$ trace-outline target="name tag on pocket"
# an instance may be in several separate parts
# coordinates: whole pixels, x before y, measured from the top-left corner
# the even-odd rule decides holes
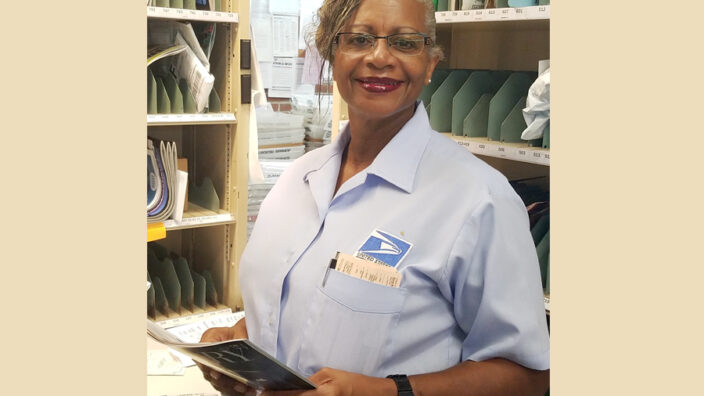
[[[366,281],[390,287],[399,288],[402,276],[396,269],[387,265],[366,260],[347,254],[338,252],[334,260],[332,260],[329,268],[346,274]]]

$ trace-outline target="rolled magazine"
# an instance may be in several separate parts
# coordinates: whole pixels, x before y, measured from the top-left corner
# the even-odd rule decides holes
[[[155,323],[147,319],[147,334],[159,342],[177,351],[186,355],[195,361],[245,384],[257,389],[282,390],[315,389],[315,385],[298,373],[273,357],[247,339],[238,339],[212,343],[184,343]]]
[[[148,138],[148,161],[147,166],[148,176],[147,197],[148,195],[147,210],[147,222],[150,223],[163,221],[169,218],[173,214],[175,200],[177,169],[177,151],[176,144],[172,142],[156,141]],[[152,189],[152,185],[160,187],[157,195],[157,189]],[[158,178],[158,180],[152,182],[152,178]]]

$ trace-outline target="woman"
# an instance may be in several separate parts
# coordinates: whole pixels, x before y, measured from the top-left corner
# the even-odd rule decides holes
[[[266,198],[242,260],[239,274],[247,317],[232,328],[211,330],[204,335],[203,342],[246,337],[306,376],[319,387],[307,392],[268,392],[264,394],[341,395],[543,395],[548,385],[549,347],[538,265],[525,208],[504,177],[455,143],[431,130],[425,110],[416,100],[443,54],[434,44],[434,17],[432,0],[327,0],[319,11],[320,24],[315,39],[323,57],[331,62],[335,81],[349,109],[350,124],[330,146],[313,151],[292,164]],[[403,276],[399,288],[377,285],[327,268],[336,252],[381,257]],[[223,393],[242,394],[246,387],[207,369],[203,374]]]

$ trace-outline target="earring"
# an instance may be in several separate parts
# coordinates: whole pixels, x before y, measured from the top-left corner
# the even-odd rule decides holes
[[[431,79],[429,79],[428,82],[429,85],[431,83]]]

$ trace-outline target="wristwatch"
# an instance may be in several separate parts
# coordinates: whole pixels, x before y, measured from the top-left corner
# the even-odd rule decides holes
[[[398,393],[398,396],[414,396],[410,383],[408,379],[407,375],[403,375],[393,374],[395,375],[390,375],[386,377],[392,379],[396,384],[397,389]]]

